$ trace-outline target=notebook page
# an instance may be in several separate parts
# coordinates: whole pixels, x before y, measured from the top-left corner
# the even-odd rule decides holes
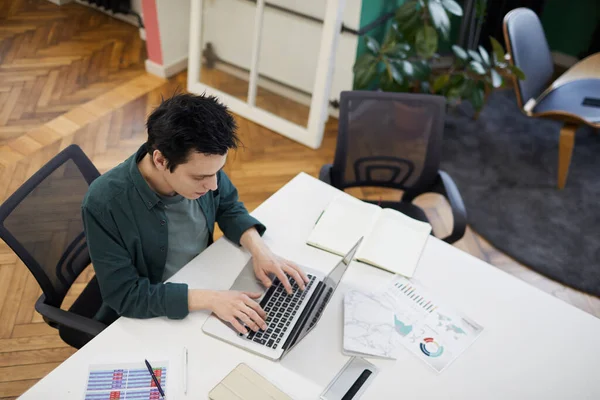
[[[307,241],[308,244],[342,256],[346,254],[356,243],[360,237],[367,235],[376,218],[378,213],[381,211],[380,207],[359,200],[347,194],[342,194],[333,199],[316,224]],[[359,248],[357,258],[361,251]]]
[[[416,220],[394,210],[384,209],[379,215],[373,228],[362,247],[359,259],[389,271],[411,278],[415,270],[428,237],[431,231],[431,226],[427,223]]]

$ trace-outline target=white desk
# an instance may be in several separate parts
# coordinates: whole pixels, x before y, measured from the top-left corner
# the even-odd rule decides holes
[[[430,237],[416,275],[427,287],[485,327],[481,337],[444,372],[439,375],[406,350],[397,361],[383,360],[373,361],[382,369],[363,397],[370,399],[518,399],[600,399],[600,320],[579,310],[439,240]],[[120,319],[48,375],[23,395],[22,399],[82,399],[89,364],[169,359],[170,369],[167,390],[169,399],[184,399],[180,377],[182,346],[188,346],[190,359],[187,398],[204,399],[211,388],[240,362],[245,362],[296,399],[315,399],[348,358],[341,353],[342,331],[341,305],[343,293],[349,287],[373,288],[386,282],[393,275],[355,262],[349,269],[318,326],[282,362],[271,362],[201,333],[201,327],[207,316],[206,312],[198,312],[181,321],[172,321],[162,318],[147,320]],[[274,251],[299,263],[327,271],[338,261],[337,257],[307,246],[304,242],[320,212],[337,191],[307,175],[301,173],[252,213],[268,226],[265,238]],[[220,239],[177,274],[172,281],[188,282],[192,288],[227,289],[249,256],[226,240]]]

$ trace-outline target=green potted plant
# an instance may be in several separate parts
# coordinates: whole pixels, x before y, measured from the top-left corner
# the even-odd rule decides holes
[[[453,57],[449,66],[442,68],[434,68],[435,62],[440,59],[438,52],[440,38],[448,39],[450,31],[450,14],[461,17],[463,13],[461,6],[455,0],[408,0],[396,10],[394,19],[381,43],[371,36],[365,36],[367,50],[357,60],[354,66],[355,89],[380,89],[384,91],[415,92],[445,95],[451,105],[464,100],[470,101],[477,113],[483,106],[487,95],[492,89],[502,86],[506,78],[517,76],[520,80],[525,78],[523,72],[507,62],[504,49],[498,41],[490,37],[493,52],[491,56],[482,45],[476,50],[466,50],[456,44],[452,46]]]

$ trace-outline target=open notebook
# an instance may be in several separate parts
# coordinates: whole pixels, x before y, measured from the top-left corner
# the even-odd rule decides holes
[[[408,277],[412,276],[416,268],[427,239],[431,232],[431,226],[427,223],[413,219],[395,210],[382,208],[362,201],[344,193],[336,197],[327,207],[321,215],[307,240],[307,244],[338,255],[342,256],[364,235],[364,240],[355,257],[356,260]]]

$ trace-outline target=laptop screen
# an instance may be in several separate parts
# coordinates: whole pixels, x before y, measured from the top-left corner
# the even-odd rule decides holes
[[[315,302],[307,317],[301,322],[303,325],[295,338],[290,338],[291,341],[283,354],[288,352],[309,332],[315,327],[324,310],[352,260],[363,239],[362,236],[348,253],[337,264],[324,279],[322,283],[319,283],[317,289],[320,292],[315,292]]]
[[[357,243],[353,247],[328,275],[325,277],[324,282],[327,287],[335,289],[338,285],[342,278],[348,266],[352,261],[357,250],[359,246],[362,241],[362,236]]]

